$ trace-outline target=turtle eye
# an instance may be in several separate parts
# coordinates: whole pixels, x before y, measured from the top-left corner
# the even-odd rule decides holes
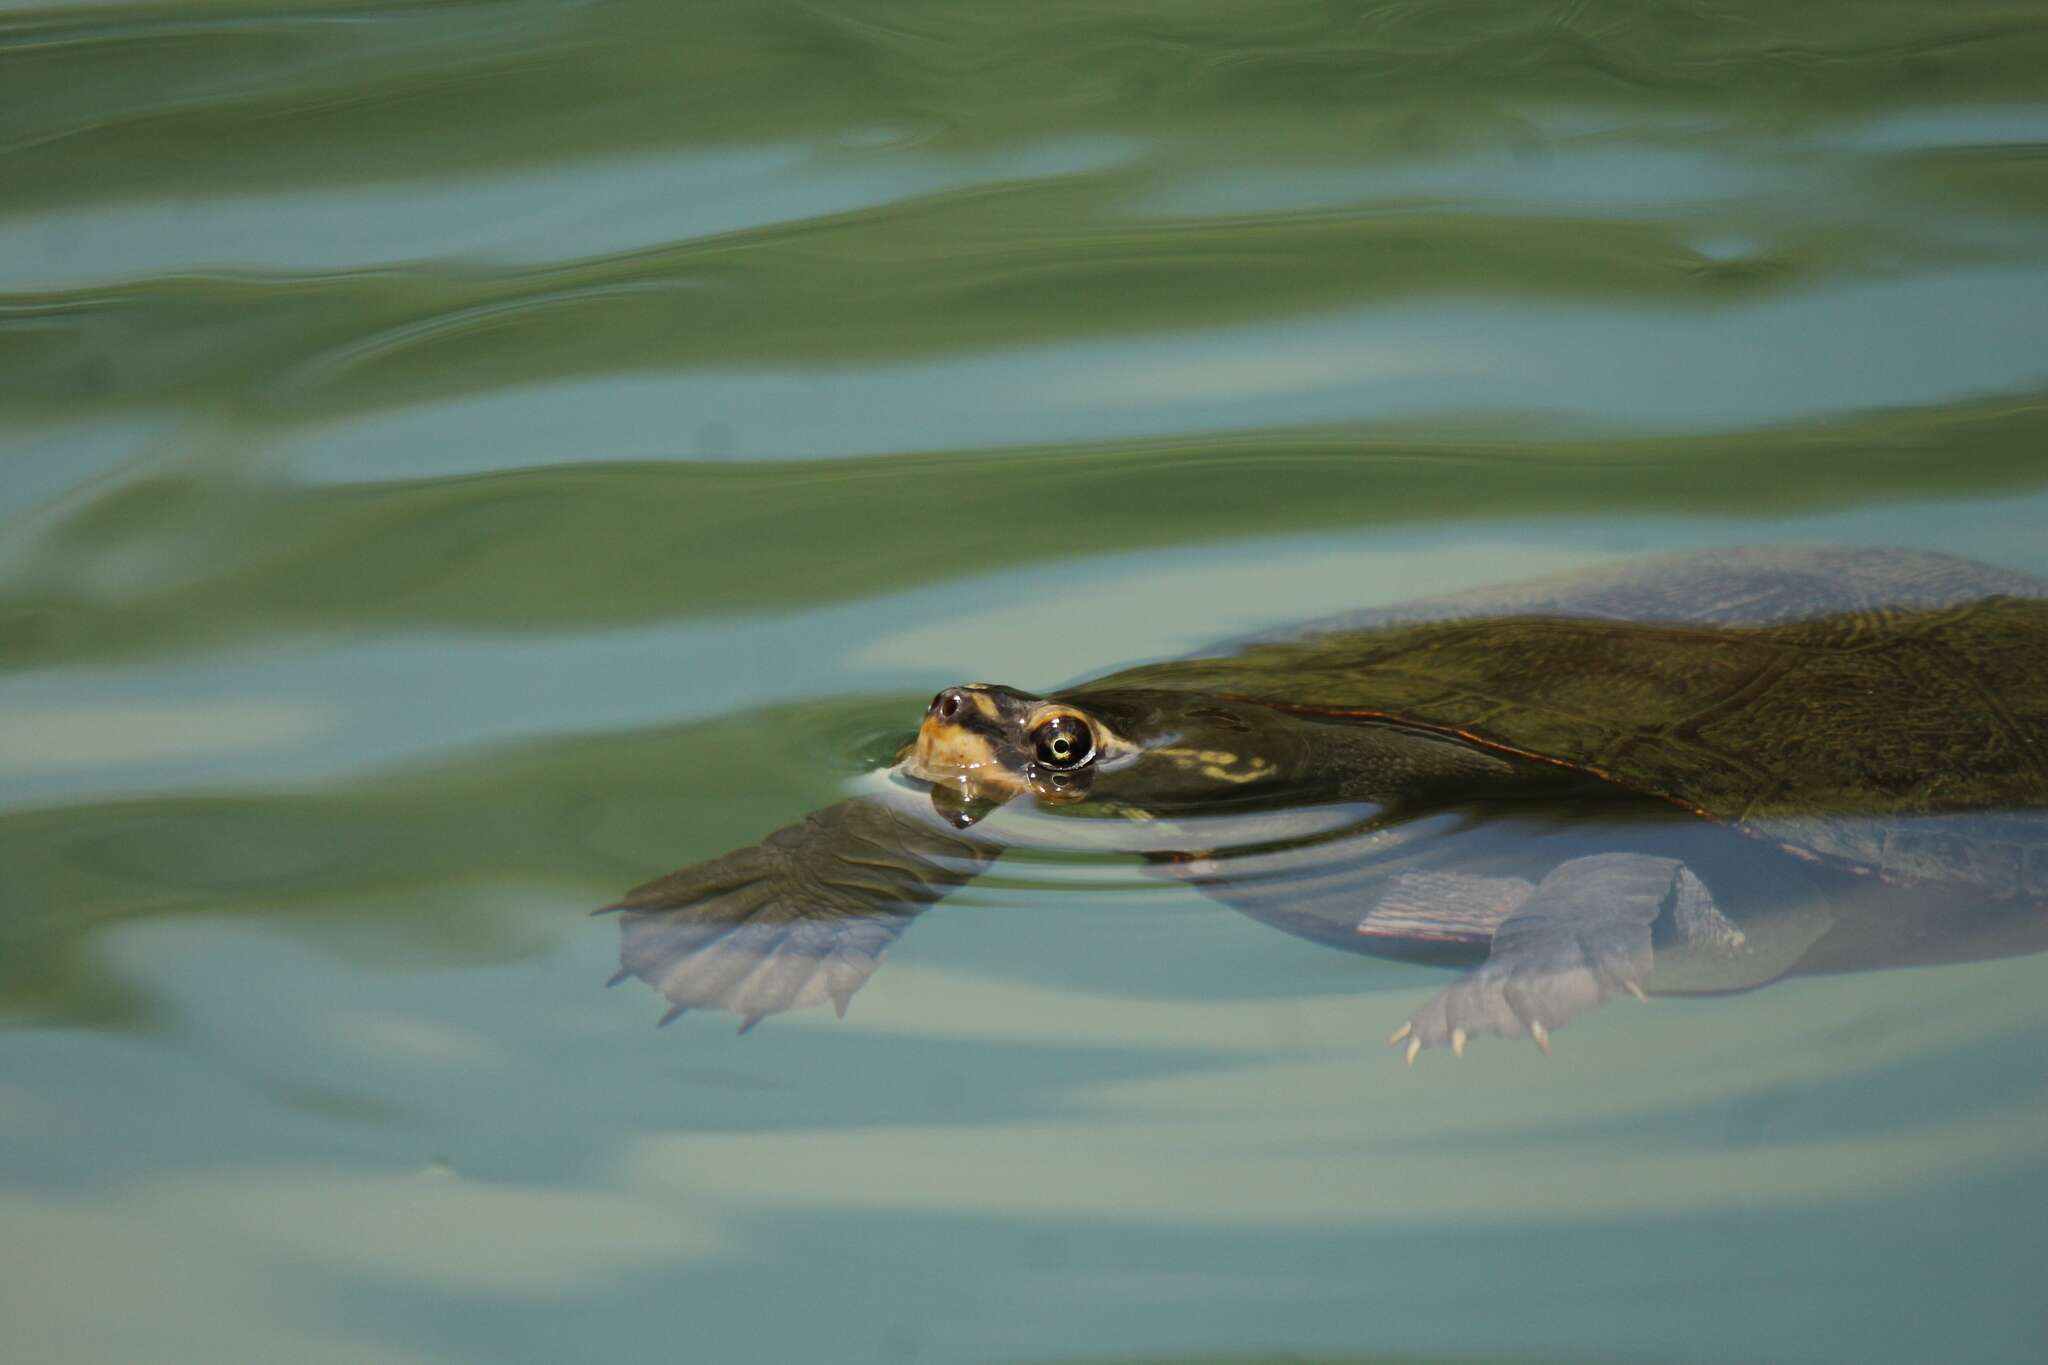
[[[1049,768],[1063,770],[1078,768],[1094,756],[1094,741],[1089,726],[1073,716],[1058,716],[1037,727],[1033,736],[1037,760]]]

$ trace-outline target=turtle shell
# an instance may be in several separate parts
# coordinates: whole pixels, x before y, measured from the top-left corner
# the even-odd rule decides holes
[[[1673,802],[1815,858],[1900,879],[1957,882],[1994,897],[2048,896],[2048,582],[1946,555],[1887,550],[1773,549],[1665,556],[1500,591],[1461,594],[1311,623],[1280,636],[1239,642],[1213,655],[1129,669],[1092,685],[1221,693],[1305,713],[1390,721],[1456,735],[1470,742],[1567,766]]]

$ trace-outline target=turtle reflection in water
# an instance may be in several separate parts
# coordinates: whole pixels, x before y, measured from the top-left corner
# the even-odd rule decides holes
[[[644,885],[624,898],[620,977],[638,976],[683,1009],[724,1008],[745,1021],[830,1000],[842,1011],[908,921],[1022,839],[1137,852],[1154,868],[1262,921],[1317,941],[1365,953],[1471,967],[1394,1031],[1408,1054],[1488,1035],[1531,1038],[1547,1051],[1550,1032],[1620,994],[1742,991],[1788,975],[1980,958],[2048,949],[2048,583],[1953,557],[1902,551],[1790,549],[1667,556],[1511,589],[1437,599],[1323,622],[1187,660],[1140,666],[1045,697],[977,682],[938,693],[886,791],[837,803],[748,847]],[[1070,818],[978,821],[1012,802]]]

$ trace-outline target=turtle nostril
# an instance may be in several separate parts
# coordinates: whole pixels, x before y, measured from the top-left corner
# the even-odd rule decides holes
[[[958,693],[950,691],[942,694],[937,703],[937,712],[941,719],[950,721],[958,714],[961,703]]]

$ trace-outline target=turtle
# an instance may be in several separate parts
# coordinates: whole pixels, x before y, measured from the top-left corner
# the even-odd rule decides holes
[[[1406,1057],[1483,1037],[1528,1038],[1548,1054],[1552,1032],[1614,998],[1746,991],[1788,976],[2005,956],[2048,949],[2048,581],[1942,553],[1858,547],[1762,547],[1633,558],[1558,577],[1325,618],[1039,693],[978,681],[940,689],[890,768],[853,795],[741,849],[643,884],[606,909],[622,914],[618,981],[639,977],[669,1000],[664,1024],[691,1008],[731,1011],[744,1031],[776,1011],[850,1001],[912,919],[1018,845],[1112,849],[1280,930],[1354,952],[1464,970],[1393,1029]]]

